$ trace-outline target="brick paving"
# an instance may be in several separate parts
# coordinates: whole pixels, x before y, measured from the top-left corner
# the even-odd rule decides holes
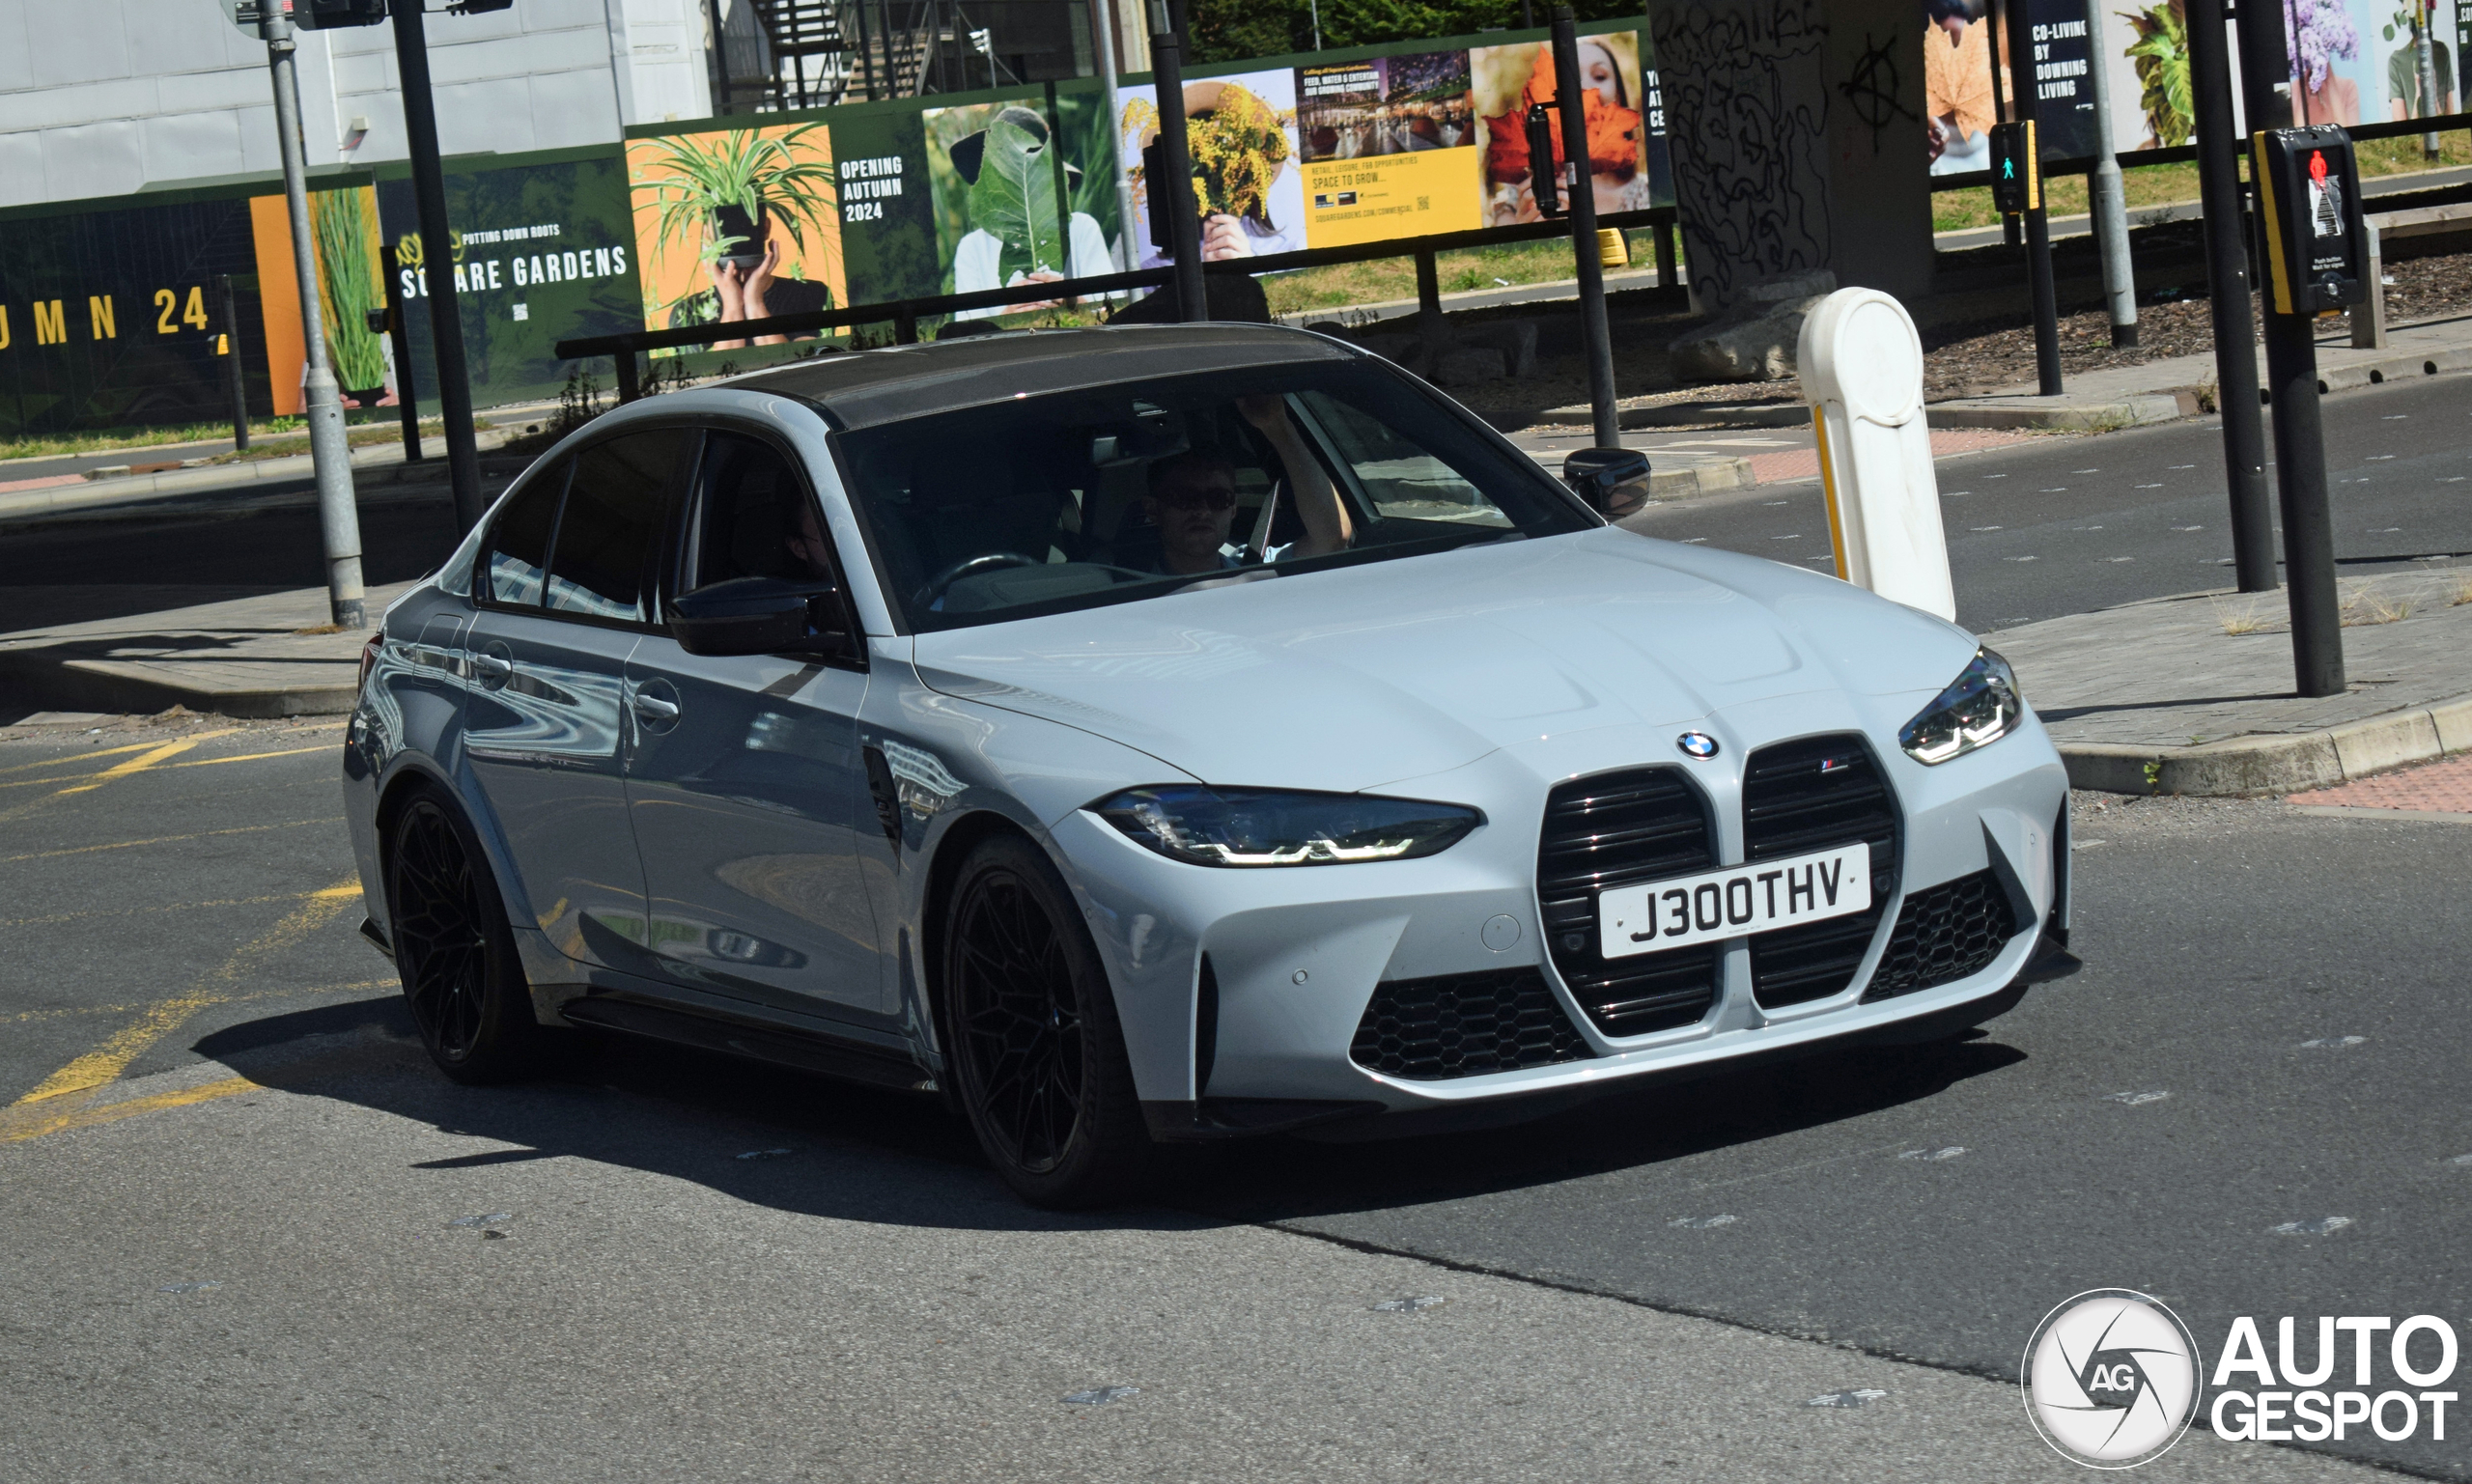
[[[1754,478],[1760,484],[1777,484],[1818,477],[1817,453],[1808,442],[1811,435],[1808,426],[1796,431],[1808,446],[1749,457]],[[1931,448],[1934,459],[2014,443],[2048,434],[2006,430],[1931,428],[1930,432]]]
[[[2389,809],[2472,814],[2472,754],[2436,761],[2327,788],[2288,796],[2288,802],[2300,805]]]

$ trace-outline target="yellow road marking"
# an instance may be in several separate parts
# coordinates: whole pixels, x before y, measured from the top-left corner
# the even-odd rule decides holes
[[[344,888],[329,887],[313,892],[278,893],[240,899],[222,899],[186,903],[159,904],[146,907],[60,913],[14,919],[0,919],[0,929],[53,925],[95,918],[195,910],[295,901],[342,892]]]
[[[167,770],[229,764],[288,757],[311,753],[324,753],[336,750],[333,742],[315,746],[224,757],[190,760],[161,765]],[[75,771],[49,778],[21,779],[0,782],[0,789],[42,786],[84,775]]]
[[[329,816],[316,819],[247,826],[237,826],[211,830],[24,854],[0,857],[0,865],[106,851],[125,849],[291,827],[342,823],[343,816]]]
[[[245,1077],[237,1076],[192,1087],[98,1106],[77,1105],[35,1110],[20,1105],[0,1112],[0,1144],[27,1141],[70,1129],[92,1127],[154,1111],[200,1104],[260,1089],[265,1085]]]
[[[225,734],[221,732],[210,732],[166,742],[140,755],[118,764],[96,774],[86,782],[59,790],[57,797],[92,791],[124,777],[152,768],[157,764],[190,749],[207,738]]]
[[[14,772],[43,768],[65,766],[67,762],[112,756],[128,752],[144,750],[157,744],[151,742],[137,742],[109,748],[99,748],[65,757],[57,757],[0,768],[0,773]]]
[[[242,1003],[272,998],[303,997],[400,988],[399,980],[379,979],[293,989],[267,990],[220,997],[215,1003]],[[151,1008],[145,1003],[74,1006],[20,1012],[0,1023],[27,1023],[90,1016],[133,1014]]]
[[[90,1101],[97,1090],[117,1079],[128,1065],[200,1011],[226,996],[229,988],[260,963],[299,943],[343,910],[349,899],[345,891],[357,896],[357,883],[347,882],[317,894],[264,935],[238,949],[221,966],[189,991],[157,1002],[97,1049],[65,1065],[12,1106],[20,1106],[76,1095]]]

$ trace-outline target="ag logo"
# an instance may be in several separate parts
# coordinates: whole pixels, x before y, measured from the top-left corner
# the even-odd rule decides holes
[[[2023,1386],[2028,1413],[2043,1439],[2065,1457],[2093,1468],[2125,1469],[2152,1460],[2179,1441],[2196,1413],[2199,1399],[2197,1347],[2187,1328],[2162,1303],[2132,1291],[2104,1289],[2078,1295],[2056,1308],[2039,1324],[2026,1351]]]

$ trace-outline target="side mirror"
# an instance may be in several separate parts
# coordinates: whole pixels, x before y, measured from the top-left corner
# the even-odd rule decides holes
[[[1650,465],[1645,455],[1635,450],[1616,448],[1588,448],[1573,452],[1565,460],[1562,476],[1566,484],[1593,509],[1610,519],[1618,519],[1636,513],[1649,502]]]
[[[853,652],[835,589],[816,583],[752,575],[711,584],[672,599],[670,631],[686,652],[700,656],[792,654],[837,657]]]

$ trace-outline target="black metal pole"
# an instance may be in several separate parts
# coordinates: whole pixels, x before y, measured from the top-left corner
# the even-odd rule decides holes
[[[470,531],[485,514],[454,265],[421,7],[410,2],[391,5],[410,163],[422,248],[423,293],[430,306],[440,406],[458,530]]]
[[[1620,448],[1621,442],[1604,292],[1602,264],[1576,39],[1576,19],[1571,4],[1556,4],[1551,14],[1553,58],[1556,70],[1568,210],[1577,274],[1581,325],[1589,379],[1595,440],[1598,447]]]
[[[2346,688],[2316,360],[2314,318],[2305,300],[2291,314],[2277,313],[2270,294],[2264,304],[2264,338],[2288,597],[2297,693],[2308,698],[2341,693]],[[2282,10],[2243,5],[2237,20],[2246,119],[2260,132],[2273,120],[2277,102],[2272,84],[2290,75]],[[2250,156],[2253,189],[2262,161],[2254,148]]]
[[[1209,319],[1201,261],[1199,210],[1193,193],[1178,35],[1172,29],[1155,29],[1152,39],[1153,74],[1166,180],[1149,182],[1150,210],[1167,212],[1177,307],[1182,322],[1200,322]]]
[[[387,328],[394,363],[397,397],[406,462],[418,462],[423,458],[420,441],[417,395],[407,323],[398,276],[391,272],[384,276]]]
[[[2264,428],[2261,410],[2248,257],[2244,232],[2223,0],[2188,0],[2188,44],[2210,292],[2218,406],[2224,441],[2236,581],[2240,592],[2269,592],[2278,586],[2272,513],[2264,467]]]
[[[222,326],[221,351],[232,414],[236,451],[245,451],[249,446],[249,430],[236,298],[230,274],[217,276],[218,308]]]
[[[866,0],[859,0],[855,7],[859,37],[861,67],[868,101],[879,101],[878,71],[869,33]]]
[[[2046,210],[2038,188],[2035,206],[2024,213],[2025,241],[2032,290],[2039,395],[2050,397],[2064,394],[2057,324],[2057,304]],[[2014,118],[2031,123],[2036,120],[2032,27],[2012,26],[2008,34],[2009,90],[2014,105]],[[2037,173],[2039,178],[2041,142],[2037,138]]]

